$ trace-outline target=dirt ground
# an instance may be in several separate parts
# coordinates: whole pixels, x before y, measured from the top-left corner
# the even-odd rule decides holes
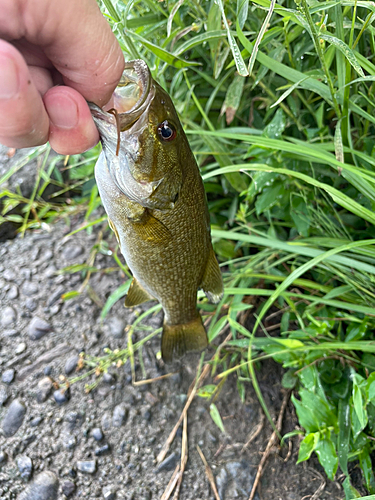
[[[104,270],[115,265],[112,257],[99,254],[94,265],[100,269],[90,279],[91,291],[64,302],[61,295],[79,288],[84,278],[81,273],[59,274],[61,268],[85,262],[97,237],[97,228],[90,235],[84,230],[68,238],[66,234],[80,226],[82,219],[72,219],[69,225],[62,220],[48,230],[29,232],[22,238],[8,239],[0,243],[0,499],[40,500],[74,498],[134,499],[139,500],[161,499],[176,466],[180,460],[182,431],[180,427],[162,465],[156,465],[156,458],[177,421],[186,402],[188,389],[195,376],[198,358],[193,356],[172,367],[166,366],[155,356],[160,349],[160,336],[153,339],[143,348],[143,362],[147,378],[155,378],[173,371],[173,376],[144,385],[133,385],[129,362],[119,368],[113,367],[94,390],[87,394],[84,389],[85,380],[71,385],[69,398],[56,389],[60,376],[74,377],[80,351],[95,356],[104,356],[104,348],[124,348],[127,342],[125,330],[150,304],[131,310],[125,310],[120,299],[102,323],[99,304],[104,304],[108,296],[124,282],[124,276],[118,271],[107,274]],[[179,496],[180,500],[210,500],[214,498],[197,446],[202,450],[212,470],[221,500],[248,499],[262,454],[272,433],[271,425],[264,418],[252,387],[248,384],[245,405],[240,402],[234,376],[226,382],[217,403],[227,434],[222,433],[211,420],[208,400],[195,398],[188,412],[188,461]],[[275,446],[266,463],[256,498],[260,500],[297,500],[308,499],[337,500],[345,498],[338,478],[337,482],[328,482],[315,458],[297,466],[298,436],[281,449]],[[262,365],[258,372],[260,386],[272,416],[277,419],[284,395],[281,385],[282,368],[270,361]],[[289,400],[283,421],[282,434],[295,430],[297,422],[293,406]],[[162,316],[158,315],[149,317],[146,323],[154,328],[161,326]],[[111,232],[105,232],[110,249],[116,246]],[[143,379],[139,358],[136,364],[136,379]],[[243,447],[257,429],[259,433],[249,446]],[[205,355],[208,360],[213,352],[212,347]],[[137,333],[134,342],[143,335]]]

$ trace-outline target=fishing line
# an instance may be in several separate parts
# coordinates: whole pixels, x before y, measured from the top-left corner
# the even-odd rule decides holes
[[[120,155],[119,154],[120,144],[121,137],[120,136],[120,122],[119,115],[116,109],[114,108],[112,108],[107,112],[111,114],[115,117],[117,130],[117,141],[116,156]]]

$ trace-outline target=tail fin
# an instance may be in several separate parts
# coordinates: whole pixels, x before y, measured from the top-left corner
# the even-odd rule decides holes
[[[208,344],[207,335],[200,316],[186,324],[170,325],[164,323],[162,337],[162,345],[161,349],[163,359],[166,363],[172,361],[173,357],[179,358],[188,352],[199,352],[206,348]]]

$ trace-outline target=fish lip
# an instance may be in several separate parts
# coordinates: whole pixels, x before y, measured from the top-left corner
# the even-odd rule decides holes
[[[151,85],[152,79],[150,71],[147,65],[143,60],[138,59],[129,62],[125,62],[124,71],[116,88],[114,94],[116,94],[116,90],[119,92],[122,87],[126,87],[130,83],[135,83],[140,84],[142,90],[139,99],[130,109],[125,112],[117,112],[119,126],[121,132],[129,129],[138,119],[144,111],[147,106],[148,99],[150,95]],[[101,135],[107,133],[107,127],[102,122],[117,126],[117,122],[114,114],[104,110],[92,102],[87,102],[95,123]],[[135,79],[131,74],[132,70],[136,75]]]

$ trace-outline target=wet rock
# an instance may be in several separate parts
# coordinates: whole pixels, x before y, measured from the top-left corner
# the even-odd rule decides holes
[[[16,322],[17,316],[16,311],[10,306],[8,306],[4,308],[4,309],[1,316],[1,325],[6,328],[10,326]]]
[[[28,334],[30,339],[33,340],[38,340],[51,331],[51,327],[49,323],[48,323],[44,320],[36,316],[31,320],[31,321],[28,328]]]
[[[57,500],[58,496],[58,479],[55,474],[50,471],[42,471],[35,479],[19,496],[18,500]]]
[[[123,403],[118,405],[114,408],[112,423],[114,427],[121,427],[124,423],[127,416],[127,410],[124,404]]]
[[[15,350],[15,354],[18,354],[16,355],[23,353],[27,348],[27,347],[26,343],[22,342],[18,344]]]
[[[55,400],[55,401],[58,405],[62,405],[66,403],[70,400],[70,388],[66,388],[68,389],[59,389],[55,391],[54,390],[53,396]]]
[[[18,291],[18,287],[16,285],[12,285],[8,291],[7,296],[7,297],[9,300],[13,300],[17,298],[19,293]]]
[[[22,424],[25,416],[26,411],[26,407],[24,403],[19,399],[15,399],[9,407],[7,412],[4,417],[2,423],[2,428],[5,436],[10,437],[14,435],[18,430]]]
[[[4,386],[0,386],[0,406],[3,406],[6,402],[9,396],[9,395],[6,388]]]
[[[53,383],[51,379],[48,377],[43,377],[38,383],[37,387],[36,398],[38,403],[42,403],[46,401],[50,395],[52,391],[53,387]]]
[[[89,474],[94,474],[96,471],[97,465],[97,461],[95,460],[91,460],[87,461],[78,461],[77,464],[77,470],[79,470],[81,472]]]
[[[68,245],[66,246],[65,246],[62,252],[62,257],[66,260],[72,260],[76,258],[81,255],[84,251],[83,247],[80,245]]]
[[[117,338],[122,338],[124,334],[124,330],[126,326],[126,322],[121,318],[117,316],[112,316],[112,317],[108,319],[107,326],[108,324],[110,334],[114,337]]]
[[[71,497],[74,493],[76,489],[76,486],[74,482],[70,481],[65,481],[62,486],[62,492],[66,498],[67,498]]]
[[[103,498],[106,500],[115,500],[116,496],[116,488],[110,485],[108,486],[106,486],[102,488]]]
[[[97,441],[101,441],[102,440],[104,436],[102,431],[101,429],[97,427],[98,428],[93,428],[91,432],[92,437]]]
[[[26,455],[24,455],[17,458],[17,466],[20,472],[21,476],[21,478],[27,481],[31,478],[33,467],[32,460]]]
[[[79,356],[75,355],[68,358],[65,364],[64,370],[67,375],[71,374],[76,368],[79,360]]]
[[[169,456],[164,459],[157,468],[156,471],[157,472],[165,471],[169,471],[174,470],[180,458],[179,454],[175,452],[172,452]]]
[[[5,370],[2,374],[2,376],[1,378],[3,383],[9,384],[14,380],[15,374],[15,370],[13,369],[7,369],[9,370]]]
[[[26,281],[22,286],[21,289],[21,293],[26,296],[29,297],[34,295],[38,293],[39,289],[38,285],[35,283],[30,281]]]
[[[37,301],[34,298],[28,297],[25,302],[25,307],[31,312],[32,312],[37,309],[38,305]]]

